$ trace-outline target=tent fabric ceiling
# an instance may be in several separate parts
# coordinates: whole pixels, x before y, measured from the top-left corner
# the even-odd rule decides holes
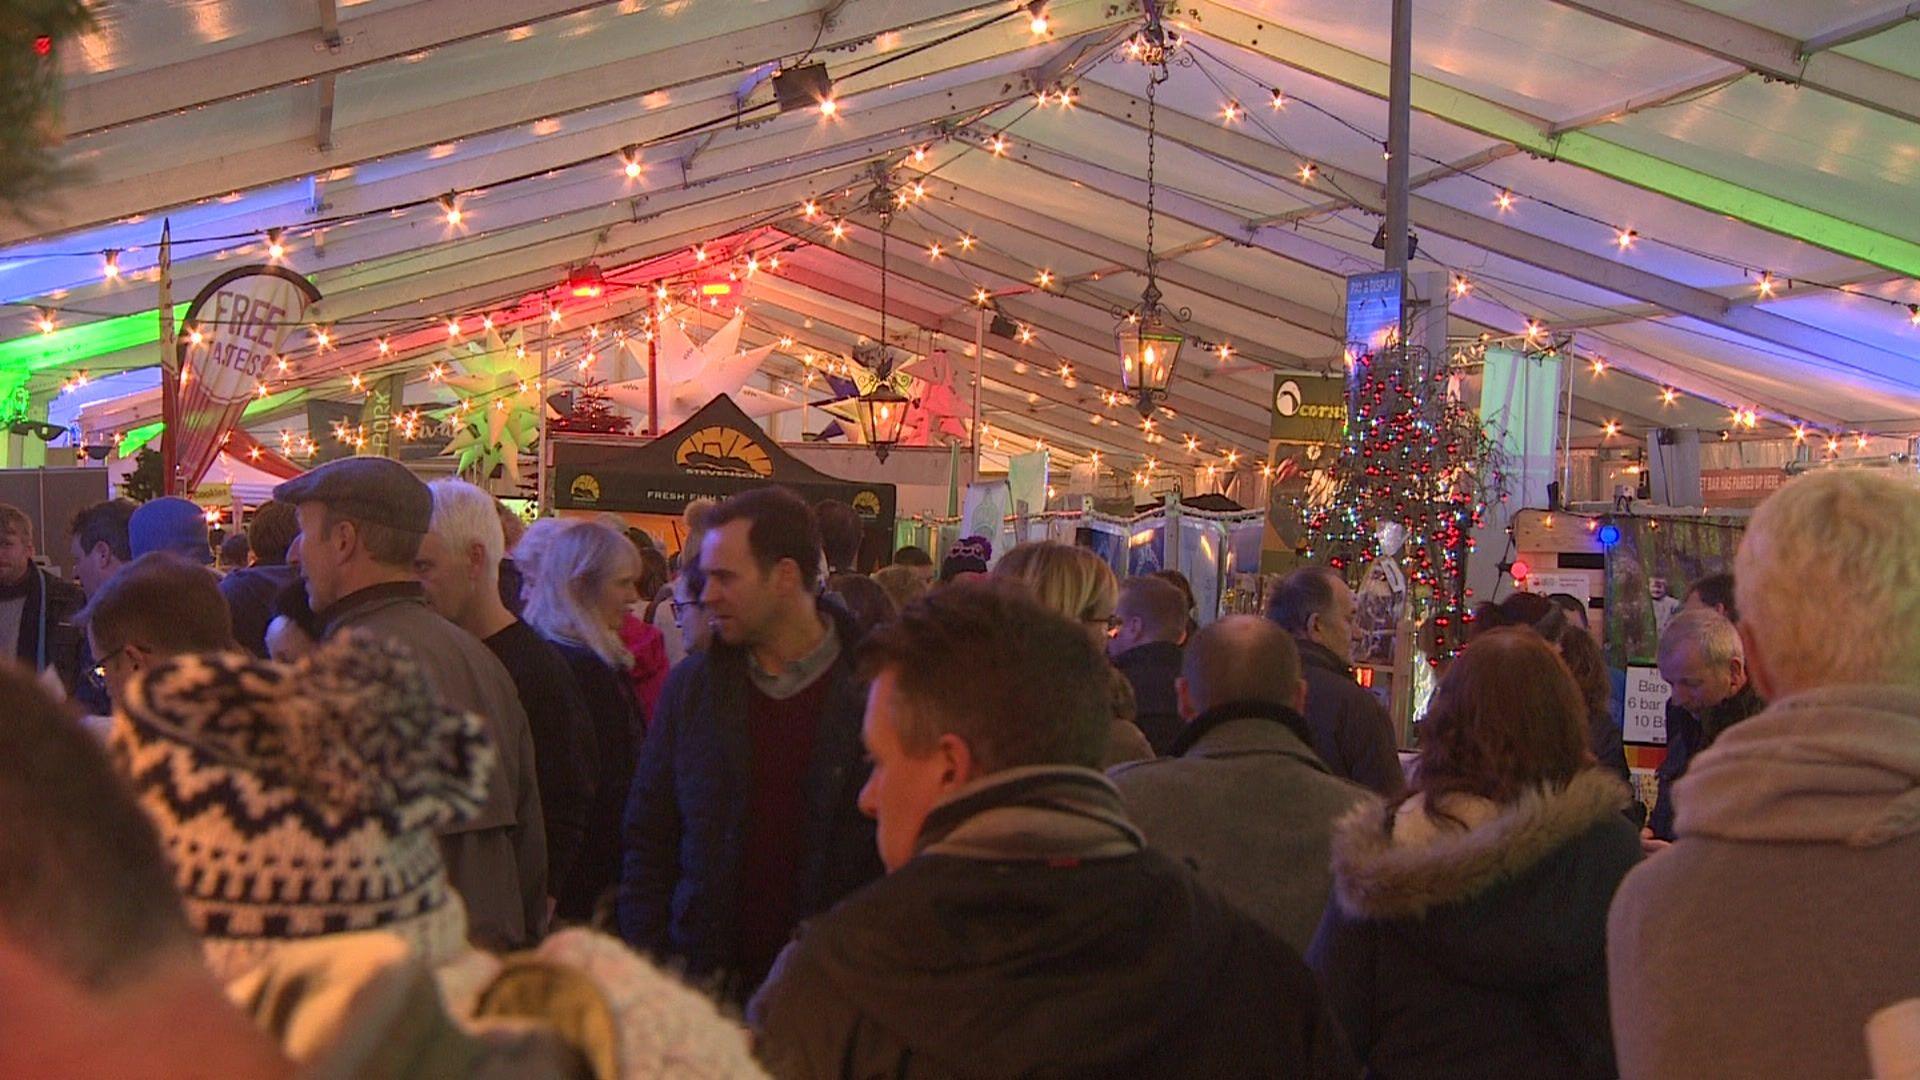
[[[1044,35],[1008,0],[323,0],[316,8],[270,0],[105,1],[95,31],[66,51],[65,158],[85,173],[32,220],[0,220],[0,371],[45,392],[82,367],[96,373],[153,365],[154,335],[90,352],[76,337],[90,322],[151,312],[159,222],[172,222],[176,301],[229,266],[261,259],[266,229],[287,230],[290,264],[315,278],[343,348],[302,359],[300,385],[335,389],[368,363],[374,336],[540,297],[589,257],[613,272],[751,228],[799,244],[783,269],[748,286],[749,344],[786,339],[765,374],[790,397],[819,397],[797,354],[842,352],[879,329],[878,217],[842,205],[851,233],[837,244],[799,206],[854,190],[876,160],[927,186],[889,230],[888,330],[909,353],[944,345],[967,373],[980,368],[991,429],[1067,452],[1195,463],[1263,453],[1272,369],[1338,365],[1342,276],[1378,267],[1390,0],[1192,0],[1167,17],[1185,39],[1158,98],[1158,245],[1168,300],[1192,311],[1192,333],[1230,351],[1189,354],[1154,442],[1124,405],[1114,409],[1113,320],[1142,287],[1147,71],[1119,48],[1142,19],[1137,2],[1049,0]],[[1756,409],[1767,422],[1892,434],[1920,429],[1919,228],[1904,198],[1920,166],[1920,25],[1895,0],[1416,0],[1413,140],[1417,266],[1469,283],[1452,302],[1451,334],[1511,338],[1535,323],[1602,363],[1576,377],[1578,435],[1597,440],[1599,423],[1726,425],[1730,410]],[[828,64],[838,113],[775,111],[769,76],[805,58]],[[980,287],[1033,336],[971,350]],[[569,311],[570,333],[638,306],[617,296]],[[87,405],[122,426],[153,419],[152,392],[137,406]],[[456,192],[466,221],[450,228],[434,200]],[[102,282],[100,253],[120,250],[125,279]],[[1035,92],[1071,86],[1074,105],[1036,104]],[[620,153],[638,146],[640,178],[622,175]],[[39,334],[39,309],[56,310],[60,330]]]

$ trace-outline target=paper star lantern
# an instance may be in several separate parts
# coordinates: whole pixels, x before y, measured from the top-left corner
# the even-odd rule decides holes
[[[483,479],[502,466],[507,479],[517,485],[522,480],[518,456],[537,447],[539,435],[539,406],[536,390],[540,373],[538,360],[524,352],[522,335],[517,329],[511,339],[503,339],[490,328],[479,339],[446,348],[442,359],[454,372],[443,379],[454,392],[456,403],[434,414],[454,425],[454,435],[446,449],[457,456],[457,468],[463,475],[471,471]]]
[[[770,345],[754,349],[741,349],[739,344],[744,324],[744,313],[737,312],[704,342],[696,344],[675,319],[662,319],[655,324],[654,360],[661,382],[659,431],[678,425],[713,398],[723,394],[734,398],[750,415],[759,416],[797,407],[797,402],[746,387],[746,383],[777,346]],[[634,378],[611,382],[603,389],[608,399],[644,418],[651,406],[646,371],[649,343],[628,335],[622,345],[630,360],[643,374]]]

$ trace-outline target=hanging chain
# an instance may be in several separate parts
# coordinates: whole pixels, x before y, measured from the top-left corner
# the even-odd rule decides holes
[[[1147,219],[1146,242],[1146,274],[1148,292],[1154,291],[1156,266],[1155,245],[1156,146],[1157,138],[1157,84],[1164,75],[1164,67],[1157,71],[1150,66],[1147,91],[1148,107],[1147,185],[1146,204]],[[1152,313],[1143,311],[1143,318]]]
[[[880,268],[881,272],[879,346],[878,370],[874,373],[882,383],[891,377],[890,351],[888,346],[887,331],[888,241],[892,216],[891,210],[883,210],[881,216]]]

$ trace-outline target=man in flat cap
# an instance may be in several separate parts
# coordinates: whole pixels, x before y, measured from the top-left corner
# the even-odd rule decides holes
[[[547,915],[546,846],[529,724],[508,671],[482,642],[434,612],[415,576],[414,560],[431,523],[433,503],[428,487],[398,462],[379,457],[352,457],[333,461],[275,487],[273,499],[294,505],[300,532],[289,555],[297,555],[310,605],[329,637],[351,628],[400,642],[416,655],[443,701],[484,718],[500,759],[481,814],[439,837],[450,878],[466,904],[471,938],[495,949],[529,945],[541,935]]]

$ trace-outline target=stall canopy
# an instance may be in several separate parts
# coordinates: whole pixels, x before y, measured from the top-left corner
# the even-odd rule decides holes
[[[75,380],[157,362],[156,239],[171,219],[176,302],[228,267],[270,256],[311,276],[325,298],[265,387],[349,398],[366,375],[405,370],[421,396],[446,339],[494,317],[533,318],[561,377],[593,346],[588,334],[650,310],[656,276],[724,263],[744,284],[724,302],[684,313],[702,336],[742,305],[748,348],[775,345],[753,387],[817,407],[838,393],[820,367],[879,335],[883,293],[891,345],[910,356],[945,349],[963,394],[978,373],[988,461],[1046,444],[1060,461],[1116,469],[1257,462],[1265,453],[1274,370],[1339,365],[1343,276],[1379,267],[1390,0],[1195,0],[1164,6],[1183,43],[1157,98],[1160,285],[1196,341],[1150,427],[1120,402],[1113,315],[1141,295],[1148,71],[1124,46],[1142,22],[1139,4],[1109,0],[996,0],[323,0],[199,0],[176,4],[100,4],[98,29],[61,53],[67,83],[61,156],[84,172],[31,220],[0,222],[0,394],[19,381],[41,402]],[[1414,0],[1413,269],[1445,275],[1456,339],[1568,340],[1575,352],[1574,435],[1595,444],[1650,427],[1688,425],[1745,437],[1902,435],[1920,427],[1920,222],[1910,198],[1920,163],[1920,22],[1902,0]],[[781,108],[772,76],[803,63],[824,63],[833,107]],[[864,180],[875,164],[920,187],[883,233]],[[149,389],[85,423],[120,432],[154,421],[159,397]],[[1002,315],[972,352],[982,296]],[[266,406],[247,420],[269,437],[277,418]]]
[[[771,483],[788,489],[810,504],[829,499],[852,506],[870,531],[890,538],[896,513],[895,485],[849,481],[827,475],[791,456],[725,395],[715,397],[682,424],[658,438],[637,445],[630,439],[599,439],[588,436],[557,436],[552,442],[554,507],[563,511],[610,511],[626,515],[678,517],[689,502],[701,497],[722,498]]]

